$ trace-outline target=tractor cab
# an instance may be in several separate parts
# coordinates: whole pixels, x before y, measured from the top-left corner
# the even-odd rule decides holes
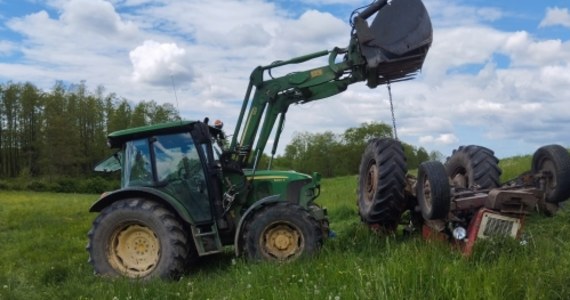
[[[118,199],[131,198],[150,198],[165,204],[173,210],[197,232],[212,232],[215,242],[208,247],[199,248],[203,253],[221,249],[221,243],[217,237],[217,228],[215,228],[215,212],[216,204],[221,202],[222,193],[220,189],[219,166],[215,163],[217,158],[212,141],[221,134],[221,130],[198,121],[181,121],[123,130],[111,133],[108,137],[108,143],[111,148],[120,148],[114,155],[96,166],[95,171],[114,171],[121,170],[121,186],[119,190],[104,194],[92,207],[90,211],[97,211]],[[200,240],[196,244],[203,244]]]

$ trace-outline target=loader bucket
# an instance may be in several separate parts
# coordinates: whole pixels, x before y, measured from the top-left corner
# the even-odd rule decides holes
[[[385,83],[410,79],[414,77],[421,68],[432,41],[432,27],[430,18],[421,0],[381,0],[373,3],[366,9],[358,14],[354,19],[354,26],[362,54],[366,61],[367,71],[367,85],[372,88]],[[375,20],[369,25],[366,19],[370,17],[376,12]]]

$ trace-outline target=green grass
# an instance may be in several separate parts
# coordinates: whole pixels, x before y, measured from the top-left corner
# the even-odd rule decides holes
[[[525,156],[518,156],[502,159],[500,160],[499,165],[503,172],[501,176],[501,181],[504,182],[515,178],[521,174],[527,171],[531,171],[532,155],[527,155]]]
[[[465,258],[446,244],[424,241],[418,236],[407,237],[400,235],[384,237],[373,234],[359,222],[356,211],[356,176],[324,180],[320,202],[328,208],[332,227],[337,234],[336,238],[328,240],[318,256],[287,264],[250,263],[233,257],[231,248],[224,254],[205,258],[178,282],[161,281],[141,282],[122,279],[102,278],[94,275],[84,248],[87,241],[86,235],[96,215],[87,212],[96,195],[13,192],[0,192],[0,299],[389,299],[570,299],[570,211],[563,210],[553,218],[534,216],[529,218],[525,227],[529,242],[524,248],[514,241],[502,240],[478,245],[472,258]]]

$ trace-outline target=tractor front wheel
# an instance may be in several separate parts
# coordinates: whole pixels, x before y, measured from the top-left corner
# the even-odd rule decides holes
[[[451,199],[449,182],[445,168],[442,163],[435,161],[429,161],[421,164],[418,171],[418,181],[416,186],[417,190],[417,197],[424,219],[429,220],[441,219],[447,217],[450,207]]]
[[[546,194],[546,201],[552,203],[557,203],[567,200],[570,196],[570,157],[568,151],[563,147],[559,145],[548,145],[540,148],[534,153],[532,161],[532,173],[539,176],[541,172],[548,176],[545,184]]]
[[[406,208],[406,203],[405,194],[407,166],[405,157],[402,145],[396,140],[388,138],[379,138],[370,140],[362,156],[359,170],[358,189],[358,198],[357,203],[361,219],[370,226],[372,227],[390,231],[394,230],[400,222],[401,216]]]
[[[289,203],[279,203],[261,209],[253,215],[246,225],[243,242],[244,252],[247,258],[253,260],[277,261],[280,262],[294,260],[301,256],[315,254],[321,246],[323,242],[322,232],[316,220],[304,209],[297,205]]]
[[[89,253],[89,261],[93,266],[97,274],[108,276],[124,276],[130,278],[136,278],[147,279],[156,277],[165,278],[175,278],[181,274],[190,253],[190,243],[181,223],[175,215],[161,204],[145,199],[128,199],[118,201],[105,208],[94,221],[91,229],[88,234],[89,242],[87,249]]]

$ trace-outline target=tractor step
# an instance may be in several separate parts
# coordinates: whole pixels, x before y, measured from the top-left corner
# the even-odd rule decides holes
[[[200,225],[198,226],[192,225],[191,228],[193,239],[196,246],[196,249],[199,255],[202,256],[218,253],[222,251],[223,247],[219,236],[217,227],[215,223],[210,225]]]

